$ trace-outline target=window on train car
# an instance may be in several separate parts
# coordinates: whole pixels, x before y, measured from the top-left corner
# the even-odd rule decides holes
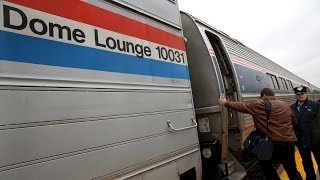
[[[282,79],[284,78],[278,77],[280,89],[286,90],[285,89],[285,87]]]
[[[274,89],[275,89],[272,78],[273,77],[269,74],[267,74],[267,78],[269,83],[269,88]]]
[[[277,77],[275,75],[267,73],[267,76],[269,80],[270,84],[270,88],[275,89],[280,89],[280,88]]]
[[[289,90],[287,83],[285,79],[283,79],[283,82],[285,86],[286,90]]]
[[[286,82],[284,78],[279,77],[281,81],[283,89],[286,90],[288,90],[288,87]]]
[[[169,1],[175,4],[176,4],[176,0],[167,0]]]
[[[310,93],[311,91],[311,90],[308,86],[307,88],[307,92]]]
[[[271,75],[272,80],[274,87],[274,89],[280,89],[280,88],[277,77],[273,75]]]
[[[287,80],[287,85],[288,83],[289,90],[293,90],[293,86],[291,81],[289,80]]]
[[[277,79],[279,83],[279,89],[284,89],[283,83],[280,77],[277,77]]]

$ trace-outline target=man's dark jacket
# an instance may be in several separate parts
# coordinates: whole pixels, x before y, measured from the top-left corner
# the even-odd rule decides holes
[[[297,111],[298,101],[290,106],[292,110],[295,114],[297,118],[298,122],[298,124],[295,128],[295,132],[297,136],[298,140],[298,141],[302,146],[306,148],[310,148],[312,146],[320,146],[320,119],[319,102],[310,100],[306,100],[302,105],[301,110]]]

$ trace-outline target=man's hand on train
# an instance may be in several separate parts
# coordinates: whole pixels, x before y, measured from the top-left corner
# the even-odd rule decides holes
[[[227,98],[221,97],[219,99],[219,104],[223,106],[225,105],[225,103],[229,100],[225,99]]]

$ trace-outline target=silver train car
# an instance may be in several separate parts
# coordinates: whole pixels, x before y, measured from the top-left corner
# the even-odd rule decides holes
[[[319,98],[319,89],[281,67],[220,31],[186,13],[180,13],[177,0],[150,0],[141,2],[136,0],[68,0],[62,1],[40,0],[1,0],[0,5],[0,180],[97,180],[104,179],[157,180],[224,179],[241,179],[245,177],[248,161],[241,156],[243,139],[254,129],[252,119],[249,115],[233,112],[218,105],[218,97],[224,96],[236,101],[250,101],[256,99],[261,88],[270,87],[276,91],[278,97],[290,102],[294,102],[293,86],[303,84],[308,86],[313,98]]]
[[[149,0],[145,2],[120,0],[111,1],[91,0],[71,0],[61,1],[39,0],[26,1],[22,0],[0,0],[0,180],[54,180],[127,179],[140,180],[185,179],[190,176],[196,179],[201,179],[201,163],[188,69],[179,11],[176,1],[167,1]]]
[[[292,88],[300,85],[304,85],[308,87],[309,98],[316,100],[319,99],[319,88],[311,84],[265,57],[246,46],[237,40],[220,31],[187,13],[181,11],[181,16],[184,35],[186,39],[186,45],[191,84],[192,88],[196,117],[198,124],[198,128],[199,140],[202,152],[203,176],[207,179],[218,176],[210,173],[213,167],[210,163],[215,164],[218,170],[226,176],[232,177],[237,176],[243,171],[242,166],[246,169],[250,168],[252,162],[244,157],[242,144],[247,136],[254,128],[253,120],[251,115],[236,112],[220,107],[217,100],[220,96],[224,96],[233,101],[241,101],[250,102],[259,98],[261,89],[267,87],[273,89],[277,97],[289,103],[295,102],[295,96]],[[215,162],[213,158],[221,158]],[[231,175],[234,170],[237,175]],[[210,157],[211,154],[217,157]],[[232,168],[231,164],[235,164]]]

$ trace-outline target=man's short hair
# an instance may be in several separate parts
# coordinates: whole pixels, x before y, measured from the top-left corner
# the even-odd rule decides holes
[[[275,95],[273,91],[269,88],[265,88],[261,90],[260,97],[263,97],[263,95],[270,96],[274,96]]]

